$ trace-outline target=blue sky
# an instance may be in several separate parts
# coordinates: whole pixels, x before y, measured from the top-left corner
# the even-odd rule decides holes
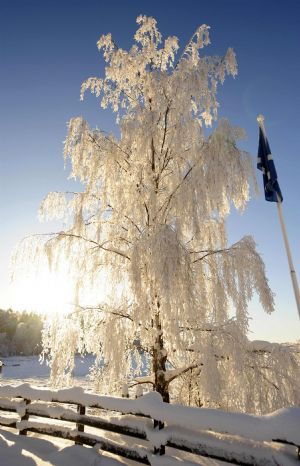
[[[258,144],[257,114],[264,113],[267,133],[273,154],[284,199],[283,209],[296,268],[300,275],[300,249],[299,244],[300,222],[299,194],[300,170],[300,53],[300,2],[293,0],[278,1],[264,0],[157,1],[93,0],[78,1],[74,0],[2,0],[0,23],[0,99],[1,104],[0,121],[0,307],[7,307],[8,267],[10,251],[19,239],[33,232],[48,231],[53,227],[38,223],[37,212],[39,204],[49,190],[64,190],[72,186],[63,168],[62,143],[66,134],[66,122],[73,116],[81,114],[93,125],[109,130],[113,127],[114,118],[109,111],[101,111],[95,98],[88,95],[83,103],[79,101],[80,85],[86,77],[103,74],[103,61],[95,45],[101,34],[111,32],[120,47],[129,48],[136,26],[135,19],[141,13],[155,17],[164,36],[176,34],[184,45],[198,25],[204,23],[211,27],[211,45],[205,49],[206,54],[223,54],[230,45],[237,54],[239,73],[236,79],[228,78],[219,93],[220,115],[245,128],[249,138],[243,145],[255,158]],[[275,205],[264,201],[262,197],[250,201],[247,211],[242,215],[233,213],[228,222],[230,241],[235,241],[245,234],[253,235],[265,262],[270,284],[276,295],[276,314],[265,316],[256,298],[250,304],[252,338],[280,341],[300,339],[300,326]],[[258,182],[262,185],[262,178],[258,172]]]

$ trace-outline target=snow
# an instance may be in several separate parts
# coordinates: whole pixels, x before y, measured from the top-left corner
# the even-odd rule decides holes
[[[0,378],[0,382],[7,384],[12,383],[21,383],[25,381],[33,385],[41,385],[45,386],[49,384],[50,368],[46,363],[41,362],[38,356],[11,356],[9,357],[1,358],[4,364]],[[75,355],[75,363],[73,383],[82,386],[86,388],[90,388],[90,381],[85,377],[88,375],[90,366],[92,366],[95,361],[94,357],[90,355],[87,355],[83,358]]]
[[[171,395],[185,405],[191,397],[198,397],[210,406],[227,406],[247,410],[272,410],[287,404],[297,404],[294,382],[298,373],[292,364],[273,364],[271,382],[260,369],[260,354],[255,356],[258,364],[250,364],[246,338],[249,316],[246,308],[256,289],[263,307],[268,313],[274,309],[274,300],[254,240],[248,236],[228,247],[225,220],[233,206],[242,212],[250,196],[248,186],[256,184],[250,155],[238,148],[238,141],[244,137],[244,131],[221,119],[209,134],[203,128],[218,119],[217,82],[223,83],[226,74],[236,76],[237,70],[234,52],[230,47],[224,56],[207,57],[198,52],[209,43],[208,25],[201,25],[175,58],[179,45],[175,35],[163,41],[154,18],[139,16],[134,46],[128,51],[116,47],[110,34],[101,37],[98,46],[107,64],[102,78],[92,77],[83,83],[81,97],[88,89],[99,98],[101,106],[117,112],[118,136],[91,128],[81,116],[70,119],[64,150],[64,160],[70,162],[71,176],[83,184],[82,191],[50,192],[40,206],[39,215],[43,220],[59,219],[63,228],[54,233],[27,237],[16,248],[12,262],[16,281],[34,270],[37,274],[48,264],[52,272],[67,274],[74,287],[74,312],[58,315],[46,324],[43,334],[43,348],[52,368],[51,379],[59,385],[73,373],[73,358],[76,352],[95,353],[97,362],[104,361],[101,375],[94,366],[93,374],[102,391],[110,393],[131,375],[138,375],[145,363],[131,336],[139,335],[139,349],[155,347],[156,376],[161,375],[161,384],[169,382],[183,371],[189,378],[189,383],[182,377],[170,386]],[[174,371],[163,377],[165,357]],[[194,367],[202,371],[184,372],[192,362]],[[144,366],[151,367],[151,351]],[[284,388],[284,400],[277,395]],[[199,404],[195,398],[191,404]]]
[[[103,452],[99,452],[99,445],[96,444],[94,448],[84,447],[76,445],[72,442],[66,440],[47,437],[37,437],[36,434],[30,434],[26,437],[18,435],[15,430],[3,428],[0,428],[0,464],[4,466],[98,466],[117,466],[121,465],[138,466],[136,462]],[[208,466],[219,466],[229,464],[218,460],[197,456],[171,448],[167,448],[167,456],[159,457],[152,455],[148,457],[152,466],[169,466],[179,464],[182,466],[191,466],[195,465]],[[272,465],[289,466],[296,466],[299,464],[294,455],[288,450],[286,446],[278,446],[277,451],[273,446],[273,456],[269,452],[269,462],[265,462],[264,466]],[[254,445],[248,445],[248,452],[252,450]],[[244,444],[241,448],[245,448]]]
[[[34,433],[27,436],[20,436],[13,430],[0,428],[0,464],[4,466],[101,466],[118,466],[122,465],[133,466],[137,466],[137,462],[103,452],[99,452],[99,444],[92,448],[75,445],[71,442],[66,440],[47,437],[37,437]],[[226,463],[201,457],[195,458],[195,456],[184,452],[177,452],[177,456],[174,450],[170,449],[171,456],[163,458],[157,458],[153,455],[150,455],[150,460],[152,465],[174,465],[178,463],[182,466],[198,465],[205,466],[220,466]]]
[[[296,448],[292,445],[282,445],[271,440],[279,440],[300,445],[300,408],[285,408],[268,415],[258,416],[239,413],[231,413],[213,409],[201,409],[163,403],[160,395],[152,391],[134,400],[130,399],[105,396],[85,392],[81,386],[67,389],[53,390],[43,387],[33,387],[28,384],[0,386],[0,397],[20,397],[35,400],[28,407],[36,415],[46,413],[50,418],[41,420],[32,417],[28,420],[19,420],[14,413],[6,413],[7,417],[1,416],[1,422],[7,425],[17,421],[16,427],[21,430],[33,428],[51,433],[59,430],[64,438],[75,439],[78,434],[87,438],[89,444],[97,443],[104,448],[117,446],[141,457],[148,457],[151,464],[164,465],[170,464],[170,450],[174,450],[176,458],[184,452],[167,446],[167,455],[162,458],[155,458],[151,452],[155,446],[166,445],[187,447],[199,455],[210,456],[216,459],[223,458],[229,461],[234,459],[242,463],[268,466],[277,465],[287,466],[296,464]],[[116,424],[130,426],[140,433],[144,433],[147,440],[133,438],[100,429],[86,427],[84,432],[78,432],[74,423],[51,420],[68,415],[75,421],[78,416],[74,409],[50,404],[51,400],[67,403],[81,404],[85,406],[102,408],[106,410],[120,412],[126,415],[103,414],[104,418],[88,415],[87,419],[99,419]],[[154,430],[150,418],[166,423],[163,430]],[[16,409],[19,414],[24,412],[24,401],[16,400]],[[0,406],[11,408],[14,403],[0,398]],[[132,416],[141,413],[142,417]]]
[[[245,464],[270,466],[275,464],[285,466],[296,464],[297,459],[295,447],[279,444],[272,442],[260,442],[247,439],[240,436],[234,436],[208,431],[202,431],[197,433],[188,429],[177,427],[167,428],[166,429],[166,435],[171,443],[180,446],[191,448],[193,452],[203,455],[207,455],[217,459],[219,457],[230,462],[233,459],[239,463]]]
[[[19,420],[15,417],[9,416],[2,417],[4,416],[0,416],[0,421],[1,425],[5,425],[9,426],[12,425],[12,424],[17,422]]]
[[[263,441],[277,439],[293,442],[296,445],[300,445],[300,407],[284,408],[268,415],[258,416],[240,413],[230,413],[219,410],[202,408],[200,412],[198,408],[194,408],[178,405],[162,403],[160,395],[155,392],[150,392],[137,400],[120,400],[127,402],[119,406],[121,411],[129,408],[131,412],[141,413],[146,414],[155,419],[165,422],[170,426],[175,425],[193,429],[212,430],[217,432],[243,436],[250,439]]]
[[[77,414],[74,410],[70,409],[67,409],[60,405],[55,405],[48,403],[44,403],[32,402],[29,408],[30,410],[34,410],[34,414],[36,415],[40,414],[41,415],[46,413],[50,418],[60,418],[63,416],[67,415],[74,418],[74,420],[76,420]]]
[[[107,458],[103,462],[103,459],[95,449],[91,448],[86,448],[62,441],[54,441],[50,439],[45,440],[40,438],[19,436],[14,432],[0,429],[0,445],[1,465],[6,466],[84,466],[116,466],[122,464],[119,461]]]
[[[267,341],[259,340],[254,340],[249,342],[249,349],[251,349],[252,351],[256,351],[271,352],[275,350],[273,349],[281,348],[284,352],[284,350],[288,351],[288,349],[283,346],[281,346],[277,343],[272,343]]]
[[[67,389],[55,390],[33,387],[28,384],[24,384],[17,386],[0,386],[0,397],[19,397],[48,402],[52,401],[80,403],[85,406],[97,407],[129,414],[142,414],[166,423],[170,426],[174,425],[192,429],[207,430],[241,436],[254,440],[267,441],[278,439],[300,445],[300,408],[293,407],[281,409],[268,415],[260,416],[238,413],[231,413],[219,410],[202,408],[200,413],[199,409],[178,405],[163,403],[160,395],[155,392],[150,392],[135,400],[98,395],[84,392],[83,387],[75,387]]]

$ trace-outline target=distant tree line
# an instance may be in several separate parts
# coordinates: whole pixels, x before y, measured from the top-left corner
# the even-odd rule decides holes
[[[0,310],[0,357],[15,355],[32,355],[39,354],[41,350],[43,319],[40,315],[32,312],[17,312],[10,309],[8,310]]]

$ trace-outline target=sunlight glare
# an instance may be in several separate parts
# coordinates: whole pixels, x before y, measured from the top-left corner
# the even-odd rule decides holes
[[[50,316],[67,314],[73,311],[76,303],[76,288],[74,279],[68,271],[67,267],[61,267],[59,271],[51,272],[47,266],[39,267],[39,272],[35,273],[33,267],[25,274],[14,279],[7,291],[6,301],[9,307],[18,311],[31,311]],[[80,292],[78,301],[83,307],[96,306],[105,301],[109,292],[109,280],[105,271],[101,271],[97,281],[91,282],[89,287],[86,285]],[[117,289],[114,295],[118,295]]]
[[[47,315],[56,314],[65,314],[71,311],[72,305],[74,302],[74,286],[67,276],[62,274],[55,274],[45,270],[36,276],[30,276],[22,278],[11,284],[10,291],[11,298],[10,300],[12,308],[19,311],[33,311]]]

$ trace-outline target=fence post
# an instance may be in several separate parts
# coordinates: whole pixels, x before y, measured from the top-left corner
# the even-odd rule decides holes
[[[27,407],[31,402],[32,401],[28,399],[24,399],[25,407],[24,406],[24,411],[22,415],[20,415],[20,422],[23,421],[28,421],[29,417],[29,415],[27,411]],[[27,435],[27,429],[22,429],[20,430],[19,431],[19,435]]]
[[[154,453],[155,455],[159,455],[161,456],[165,454],[165,445],[160,445],[160,447],[154,447]],[[160,421],[156,420],[154,420],[154,426],[153,424],[154,429],[161,430],[164,428],[164,423]]]
[[[129,398],[129,395],[128,386],[125,382],[122,387],[122,398]]]
[[[143,396],[143,387],[141,385],[137,385],[136,388],[136,392],[135,397],[136,399],[142,396]]]
[[[84,405],[78,404],[77,407],[77,413],[80,415],[85,415],[86,409]],[[77,422],[76,424],[76,428],[78,432],[84,432],[84,424],[80,423],[82,422]],[[82,445],[82,442],[76,436],[75,440],[75,444],[78,445]]]

